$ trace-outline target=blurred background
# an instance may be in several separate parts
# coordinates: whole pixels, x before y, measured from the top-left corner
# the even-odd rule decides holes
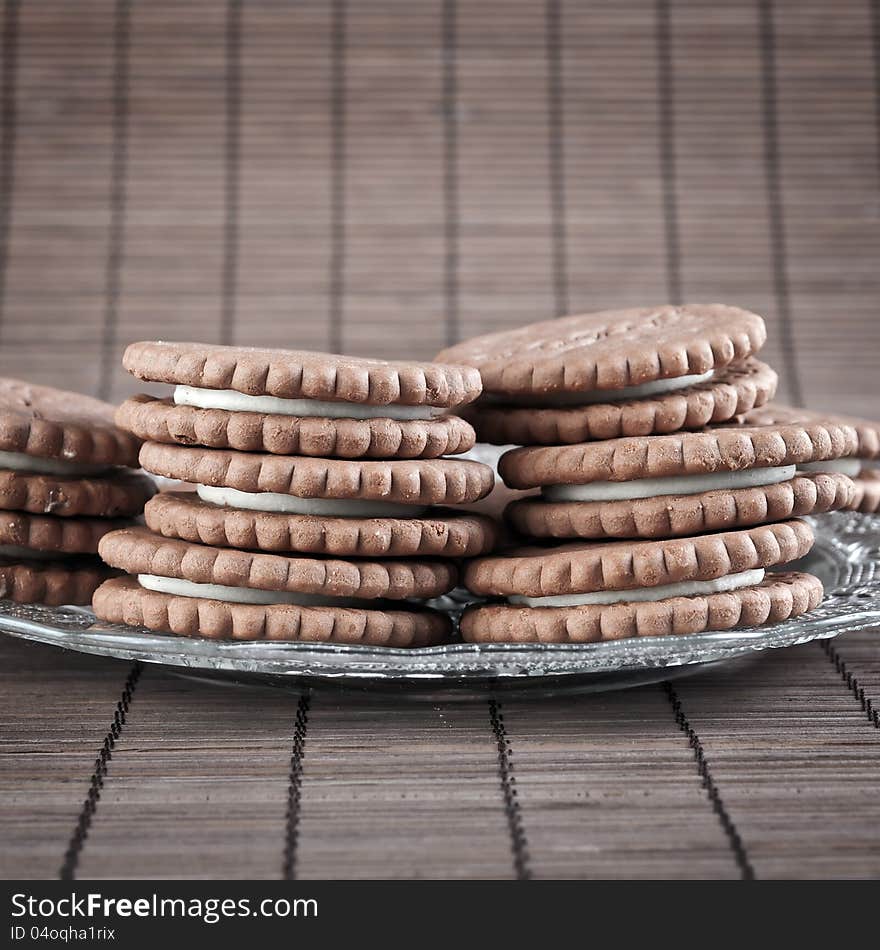
[[[880,11],[877,0],[679,0],[322,0],[186,0],[6,0],[3,4],[0,176],[0,372],[116,399],[139,388],[118,366],[122,347],[133,339],[160,338],[336,350],[386,357],[431,356],[453,339],[563,313],[681,300],[730,302],[765,314],[772,334],[765,354],[782,376],[782,398],[875,416],[880,292]]]

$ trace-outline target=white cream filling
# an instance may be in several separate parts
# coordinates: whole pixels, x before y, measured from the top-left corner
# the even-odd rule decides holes
[[[865,463],[861,460],[856,458],[842,458],[833,460],[801,463],[797,465],[798,471],[815,472],[837,472],[852,477],[857,476]]]
[[[378,517],[407,518],[421,516],[426,510],[426,506],[421,506],[357,499],[338,499],[304,498],[299,496],[268,492],[258,493],[245,492],[230,488],[199,485],[195,489],[202,500],[219,506],[271,512],[307,515],[369,518]]]
[[[764,580],[765,572],[763,568],[727,575],[712,580],[692,581],[628,590],[601,591],[557,596],[529,597],[513,595],[508,598],[509,602],[534,607],[563,607],[592,604],[597,605],[606,605],[624,602],[646,602],[730,591],[759,584]]]
[[[715,490],[729,490],[775,484],[789,480],[795,476],[796,465],[749,469],[734,472],[721,472],[696,475],[638,479],[622,482],[596,482],[580,485],[556,485],[543,487],[542,494],[547,501],[605,501],[635,499],[673,495],[689,495]]]
[[[258,396],[240,393],[233,390],[217,390],[177,385],[173,397],[175,404],[207,409],[218,409],[236,412],[251,412],[275,415],[304,417],[365,419],[428,420],[449,412],[446,408],[421,405],[417,406],[399,405],[369,405],[351,402],[302,399],[290,399],[264,395]]]
[[[72,556],[70,553],[61,551],[46,551],[18,545],[0,545],[0,558],[9,558],[31,560],[59,560]]]
[[[705,382],[714,376],[714,368],[704,373],[652,380],[641,384],[616,389],[558,393],[544,396],[529,397],[529,404],[545,406],[565,406],[615,402],[633,399],[645,398],[679,390]]]
[[[17,452],[0,451],[0,469],[52,475],[72,475],[91,476],[107,472],[110,466],[91,465],[61,459],[45,458]]]
[[[368,607],[371,601],[347,597],[332,597],[298,592],[270,591],[206,583],[197,583],[182,579],[149,574],[138,574],[137,579],[140,586],[148,590],[172,595],[223,601],[237,603],[267,605],[274,604],[295,604],[306,606]]]

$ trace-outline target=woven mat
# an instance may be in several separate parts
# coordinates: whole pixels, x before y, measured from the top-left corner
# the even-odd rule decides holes
[[[864,0],[671,3],[665,0],[278,2],[4,0],[0,85],[0,371],[117,399],[137,388],[118,367],[121,348],[131,339],[164,337],[337,349],[370,355],[430,357],[450,339],[560,312],[686,299],[734,301],[766,315],[771,336],[765,355],[781,372],[783,398],[876,416],[880,222],[877,6]],[[880,874],[880,649],[874,633],[859,633],[618,695],[421,707],[376,699],[234,690],[2,639],[0,875],[157,876],[850,877]]]

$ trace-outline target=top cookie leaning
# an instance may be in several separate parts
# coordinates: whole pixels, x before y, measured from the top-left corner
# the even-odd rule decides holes
[[[137,467],[140,444],[137,439],[114,424],[112,408],[107,404],[89,396],[3,377],[0,381],[0,452],[26,456],[32,460],[39,459],[56,467],[37,469],[26,467],[21,461],[13,467],[67,474],[91,473],[95,467],[110,466]],[[5,457],[3,468],[11,467],[15,460]]]
[[[771,368],[753,358],[767,338],[762,317],[739,308],[716,304],[697,304],[601,312],[561,318],[471,339],[442,351],[436,359],[480,369],[485,397],[466,414],[482,440],[500,444],[556,444],[672,432],[726,421],[767,401],[775,393],[777,378]]]
[[[375,360],[304,351],[215,346],[194,343],[142,342],[129,345],[122,363],[138,379],[176,385],[175,394],[168,400],[139,395],[126,401],[117,411],[117,423],[145,440],[171,444],[266,452],[273,454],[347,458],[432,458],[469,451],[476,439],[471,425],[453,413],[481,394],[480,372],[471,366]]]

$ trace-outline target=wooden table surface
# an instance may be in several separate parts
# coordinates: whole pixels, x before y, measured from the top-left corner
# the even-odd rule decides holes
[[[880,266],[880,10],[872,0],[696,0],[314,0],[149,0],[4,0],[0,56],[0,372],[116,399],[137,389],[118,364],[129,340],[162,337],[331,349],[386,357],[431,356],[450,339],[560,313],[686,299],[737,302],[767,316],[766,358],[780,371],[782,398],[877,417]],[[868,631],[731,664],[667,684],[595,696],[419,705],[375,697],[230,688],[0,637],[0,875],[104,877],[855,877],[880,875],[880,633]]]

